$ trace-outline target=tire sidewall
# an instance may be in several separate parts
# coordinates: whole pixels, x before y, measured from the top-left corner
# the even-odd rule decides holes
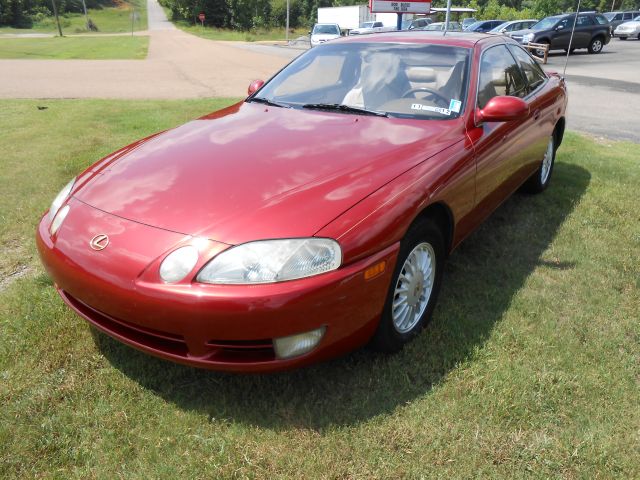
[[[550,139],[553,143],[551,151],[552,153],[552,158],[551,163],[548,174],[544,183],[542,180],[542,164],[537,173],[538,181],[541,191],[546,189],[550,183],[554,168],[555,165],[556,147],[555,135],[551,135]]]
[[[435,224],[428,220],[418,220],[409,230],[401,242],[396,264],[389,287],[385,303],[378,328],[371,342],[375,349],[388,352],[394,352],[399,350],[419,333],[429,321],[436,304],[441,285],[444,268],[445,254],[444,240],[442,234]],[[434,281],[429,300],[427,306],[420,319],[412,329],[404,333],[398,332],[393,324],[392,307],[397,282],[401,271],[408,256],[417,245],[424,242],[429,243],[433,249],[436,257]]]

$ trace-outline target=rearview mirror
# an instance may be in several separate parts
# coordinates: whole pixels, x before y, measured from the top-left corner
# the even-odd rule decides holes
[[[259,79],[252,81],[249,86],[247,92],[249,96],[256,92],[257,91],[263,86],[265,82],[262,80]]]
[[[496,96],[491,99],[482,110],[478,112],[477,116],[480,123],[485,122],[501,122],[525,119],[529,113],[529,107],[525,101],[518,97],[506,96]]]

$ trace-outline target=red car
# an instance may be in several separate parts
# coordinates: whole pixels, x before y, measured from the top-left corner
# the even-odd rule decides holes
[[[58,195],[38,226],[37,244],[43,262],[65,302],[100,331],[145,352],[188,365],[228,371],[272,371],[298,367],[333,357],[369,343],[382,351],[395,352],[419,332],[431,316],[442,280],[443,265],[448,254],[514,191],[521,187],[538,193],[548,186],[557,149],[563,138],[567,97],[564,81],[555,74],[546,75],[524,49],[508,37],[463,33],[400,32],[340,39],[305,52],[267,82],[255,81],[244,101],[171,130],[143,139],[100,160],[71,181]]]

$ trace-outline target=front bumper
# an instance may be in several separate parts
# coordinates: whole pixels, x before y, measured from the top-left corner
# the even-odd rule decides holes
[[[107,262],[92,262],[92,255],[105,254],[110,248],[98,253],[90,250],[85,237],[90,239],[93,232],[65,231],[63,226],[57,239],[52,239],[48,231],[48,221],[46,215],[40,221],[36,237],[37,245],[42,261],[66,304],[101,331],[126,344],[153,355],[184,364],[216,370],[243,372],[262,372],[292,369],[344,354],[365,344],[374,332],[383,306],[400,245],[395,244],[369,258],[328,273],[304,279],[273,284],[245,286],[241,285],[169,284],[149,280],[145,267],[139,275],[132,274],[139,266],[126,270],[121,259],[115,258]],[[272,339],[312,330],[326,326],[326,333],[317,347],[309,353],[291,359],[277,359],[273,350]],[[384,260],[387,266],[383,274],[366,281],[363,272],[369,267]],[[125,246],[123,237],[120,249],[113,247],[112,255],[117,256]],[[63,236],[73,234],[83,239],[76,243]],[[130,222],[122,231],[135,230],[136,223]],[[90,223],[87,219],[80,219],[79,225]],[[108,214],[92,212],[92,215],[108,216]],[[127,220],[118,219],[120,228]]]

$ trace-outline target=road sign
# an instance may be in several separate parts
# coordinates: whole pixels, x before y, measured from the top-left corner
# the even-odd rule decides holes
[[[430,12],[431,0],[394,1],[384,0],[370,0],[369,6],[372,13],[414,13],[425,14]]]

